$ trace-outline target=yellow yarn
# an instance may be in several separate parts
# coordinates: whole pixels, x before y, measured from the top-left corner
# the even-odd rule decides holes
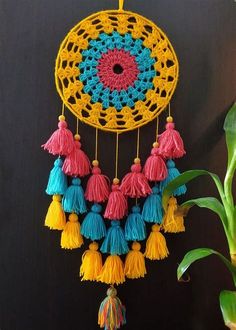
[[[129,252],[126,257],[125,264],[124,272],[126,277],[132,279],[136,279],[142,277],[144,277],[147,272],[146,273],[145,261],[144,256],[142,252],[140,252],[141,247],[140,243],[136,242],[135,241],[132,245],[132,251],[129,251]]]
[[[108,256],[102,268],[100,275],[99,275],[97,280],[107,284],[116,284],[118,285],[124,283],[125,281],[124,267],[123,263],[121,259],[118,255],[111,255],[109,256]]]
[[[61,236],[61,247],[65,249],[73,249],[78,248],[83,244],[83,240],[82,236],[80,232],[80,224],[78,221],[78,216],[75,214],[73,213],[69,215],[69,220],[66,224]]]
[[[164,232],[173,233],[183,232],[185,231],[183,215],[177,213],[177,211],[178,207],[176,198],[172,196],[172,198],[171,196],[168,203],[168,207],[163,219],[163,226]]]
[[[149,236],[146,243],[145,257],[152,260],[159,260],[168,257],[169,253],[166,243],[165,237],[160,233],[160,226],[156,224],[155,223],[152,227],[152,231]]]
[[[50,229],[59,230],[63,230],[65,226],[66,222],[66,219],[64,211],[62,208],[61,201],[61,196],[59,195],[53,195],[51,204],[50,205],[47,212],[45,219],[45,226],[49,227]]]
[[[89,246],[89,250],[85,251],[82,257],[82,263],[80,269],[80,276],[82,277],[81,281],[86,280],[94,281],[98,279],[97,278],[102,268],[102,259],[101,254],[98,250],[98,245],[96,242],[92,242]]]
[[[96,13],[86,18],[73,27],[61,44],[56,61],[55,72],[55,77],[57,90],[61,97],[63,102],[74,115],[86,123],[102,130],[117,132],[122,132],[135,129],[144,125],[158,116],[167,106],[174,92],[178,80],[179,68],[177,57],[171,44],[164,32],[151,21],[141,15],[128,11],[123,11],[123,0],[120,1],[118,10],[109,10]],[[77,65],[83,61],[82,53],[88,46],[88,42],[92,39],[97,39],[98,35],[103,32],[109,34],[115,31],[123,35],[127,33],[131,34],[134,39],[142,38],[144,46],[150,49],[151,53],[151,57],[155,59],[154,68],[160,74],[153,78],[153,89],[148,90],[144,101],[138,100],[132,108],[125,106],[119,112],[113,107],[104,110],[100,102],[93,103],[90,95],[83,91],[84,84],[78,78],[80,71]]]

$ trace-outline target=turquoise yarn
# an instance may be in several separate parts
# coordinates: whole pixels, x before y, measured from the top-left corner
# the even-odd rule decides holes
[[[46,190],[46,193],[49,195],[56,195],[54,194],[64,195],[64,194],[67,189],[67,178],[62,169],[63,162],[61,158],[55,159],[54,166],[50,172],[50,173]]]
[[[132,208],[132,212],[127,218],[125,225],[125,239],[128,241],[140,241],[145,239],[146,237],[146,226],[142,216],[140,213],[141,210],[139,206],[135,206],[133,207]]]
[[[160,190],[163,192],[168,183],[180,175],[180,173],[176,167],[175,168],[175,163],[172,159],[168,160],[166,164],[167,166],[168,171],[168,175],[166,179],[160,182]],[[179,196],[185,194],[187,190],[186,185],[183,185],[179,187],[173,192],[174,197],[175,196]]]
[[[95,204],[91,207],[91,211],[87,214],[82,223],[81,228],[81,234],[88,239],[93,240],[91,241],[98,240],[99,240],[106,236],[106,227],[103,218],[100,214],[102,210],[102,208],[100,204]]]
[[[112,221],[111,222],[111,227],[108,229],[107,234],[100,249],[102,253],[107,253],[113,255],[120,255],[128,253],[129,250],[127,242],[125,239],[124,231],[123,230],[120,226],[120,221],[116,220]]]
[[[84,93],[92,95],[91,96],[92,103],[101,102],[105,110],[110,107],[114,107],[119,111],[125,106],[134,107],[136,100],[145,100],[145,96],[147,91],[153,88],[153,84],[152,81],[156,73],[153,66],[155,62],[155,59],[151,57],[151,50],[145,47],[141,39],[133,39],[131,33],[126,33],[125,35],[121,35],[116,31],[110,34],[100,33],[96,40],[90,40],[88,48],[82,52],[83,60],[78,66],[80,70],[79,80],[83,82],[84,87],[83,88]],[[123,49],[131,54],[135,59],[139,72],[137,79],[134,84],[134,86],[130,86],[125,90],[120,91],[107,89],[100,81],[97,68],[99,61],[103,54],[108,52],[108,50],[113,50],[116,49]]]
[[[62,206],[65,212],[71,213],[73,212],[79,214],[81,214],[87,212],[86,204],[84,196],[84,192],[82,187],[81,184],[81,180],[78,178],[73,178],[72,181],[72,185],[68,187],[62,200]]]
[[[143,206],[142,215],[143,218],[146,222],[153,223],[161,224],[162,222],[163,216],[162,199],[161,197],[160,190],[157,185],[152,188],[152,194],[149,195],[146,199]]]

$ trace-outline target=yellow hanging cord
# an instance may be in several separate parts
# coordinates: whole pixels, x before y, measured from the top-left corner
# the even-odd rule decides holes
[[[156,136],[155,141],[159,140],[158,139],[159,123],[159,117],[157,117],[156,128]]]
[[[64,117],[65,110],[65,106],[63,101],[62,106],[62,113],[61,113]]]
[[[139,154],[140,144],[140,128],[138,128],[137,131],[137,145],[136,158],[139,158]]]
[[[80,134],[78,133],[79,129],[78,131],[79,127],[79,120],[80,119],[76,118],[76,135]]]
[[[122,11],[123,10],[124,0],[119,0],[119,11]]]
[[[115,177],[117,180],[118,176],[118,166],[119,150],[119,134],[117,131],[116,136],[116,144],[115,159]]]
[[[96,128],[96,132],[95,135],[96,133],[95,142],[95,160],[98,160],[98,128]]]
[[[168,105],[168,115],[170,118],[171,114],[170,107],[170,102]]]

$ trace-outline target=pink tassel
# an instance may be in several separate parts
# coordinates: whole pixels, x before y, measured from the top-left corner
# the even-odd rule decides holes
[[[68,129],[67,128],[67,124],[63,115],[60,115],[59,118],[58,129],[53,133],[49,139],[42,147],[50,153],[54,155],[64,155],[66,156],[71,153],[74,147],[74,143],[73,136],[72,132]]]
[[[173,119],[170,115],[167,119],[166,129],[159,137],[159,149],[162,156],[166,158],[178,158],[182,157],[185,153],[183,141],[178,131],[173,128],[175,128],[175,124],[173,123]]]
[[[124,195],[129,197],[136,198],[144,197],[150,194],[152,191],[148,183],[147,179],[141,171],[142,169],[140,164],[140,160],[141,159],[137,158],[134,160],[134,164],[131,167],[131,172],[127,174],[126,174],[121,183],[120,188]]]
[[[85,151],[81,150],[80,136],[81,135],[77,134],[74,137],[75,141],[74,142],[74,147],[72,151],[65,159],[62,169],[65,174],[72,176],[76,176],[82,177],[88,175],[90,172],[91,167],[90,162],[87,156],[84,152]]]
[[[105,175],[101,174],[101,169],[97,166],[99,166],[98,160],[94,160],[93,163],[92,174],[89,179],[87,183],[87,185],[85,193],[85,197],[88,201],[92,202],[99,203],[103,202],[107,200],[109,195],[109,185],[108,187],[109,179]]]
[[[151,154],[147,159],[143,169],[143,172],[146,177],[149,181],[162,181],[167,177],[168,173],[166,165],[164,160],[160,153],[157,142],[153,142],[153,147],[151,151]]]
[[[105,218],[112,220],[118,220],[122,219],[126,214],[127,216],[128,206],[127,199],[124,195],[120,189],[119,183],[119,179],[116,178],[113,180],[112,191],[109,196],[107,204],[104,215]]]

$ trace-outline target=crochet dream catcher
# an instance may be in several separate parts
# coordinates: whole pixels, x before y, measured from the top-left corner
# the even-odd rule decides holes
[[[67,35],[61,45],[56,59],[55,76],[57,90],[63,102],[62,113],[59,117],[58,128],[42,147],[50,153],[58,156],[50,173],[46,193],[53,197],[45,219],[45,225],[51,229],[61,230],[61,247],[65,249],[73,249],[82,247],[83,237],[92,241],[83,255],[80,270],[81,280],[100,281],[109,285],[106,298],[99,307],[98,324],[108,330],[115,330],[125,323],[125,309],[118,297],[114,285],[122,284],[126,279],[135,279],[146,275],[145,258],[156,260],[166,258],[169,254],[165,238],[161,231],[173,233],[184,231],[183,217],[177,211],[177,202],[175,197],[186,192],[186,186],[179,187],[170,199],[167,212],[163,214],[161,195],[166,185],[179,174],[173,159],[181,157],[185,154],[183,143],[170,115],[170,106],[165,131],[158,135],[158,115],[168,107],[178,81],[178,61],[172,45],[162,30],[149,20],[135,13],[123,10],[123,1],[119,0],[119,10],[111,10],[95,13],[77,24]],[[116,144],[114,151],[116,156],[115,175],[111,185],[108,177],[102,174],[97,157],[98,139],[99,129],[116,134]],[[120,182],[118,175],[119,145],[119,135],[124,132],[137,129],[137,153],[130,170]],[[142,170],[139,154],[140,127],[157,118],[157,128],[151,153]],[[96,131],[95,150],[95,158],[91,164],[81,146],[78,124],[79,120],[94,127]],[[68,129],[64,114],[65,106],[76,116],[77,126],[75,135]],[[137,204],[128,210],[128,198],[134,198]],[[146,240],[146,247],[143,253],[140,242]],[[83,182],[84,176],[89,176],[85,188]],[[140,198],[146,198],[141,206]]]

